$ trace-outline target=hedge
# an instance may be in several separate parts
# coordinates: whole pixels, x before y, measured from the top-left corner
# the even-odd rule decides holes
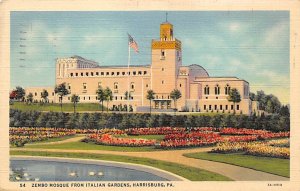
[[[282,131],[290,131],[290,117],[277,115],[259,116],[253,115],[249,116],[245,115],[221,114],[211,115],[202,114],[198,115],[175,115],[163,114],[135,113],[72,113],[50,112],[28,111],[23,111],[11,109],[10,112],[10,127],[52,127],[71,128],[90,129],[113,128],[124,129],[134,127],[164,127],[168,126],[173,127],[217,127],[215,128],[224,127],[246,128],[271,130],[275,132]]]

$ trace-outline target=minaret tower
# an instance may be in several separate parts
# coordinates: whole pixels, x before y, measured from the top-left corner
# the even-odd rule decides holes
[[[156,93],[155,98],[155,108],[170,108],[170,92],[177,87],[177,79],[179,71],[179,68],[182,64],[181,42],[174,37],[173,30],[173,25],[167,21],[167,17],[165,22],[160,25],[160,40],[152,40],[152,66],[151,64],[152,70],[152,90]]]

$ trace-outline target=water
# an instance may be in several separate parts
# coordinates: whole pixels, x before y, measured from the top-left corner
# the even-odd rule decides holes
[[[167,181],[167,179],[161,177],[147,172],[126,168],[110,166],[101,165],[64,162],[47,161],[33,160],[10,160],[10,180],[13,181]]]

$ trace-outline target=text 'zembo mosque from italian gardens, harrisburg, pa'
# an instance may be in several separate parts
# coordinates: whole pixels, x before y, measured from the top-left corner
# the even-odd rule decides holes
[[[176,101],[176,106],[179,111],[202,112],[220,112],[231,113],[235,112],[249,115],[258,110],[258,105],[256,101],[251,101],[249,97],[249,83],[245,80],[234,77],[211,77],[205,69],[199,65],[195,64],[187,66],[182,66],[182,42],[174,37],[173,25],[166,21],[160,25],[160,38],[156,40],[152,40],[151,53],[152,65],[146,65],[100,66],[97,62],[85,59],[79,56],[74,56],[67,58],[58,58],[56,61],[56,85],[65,83],[70,93],[63,97],[62,103],[70,103],[72,94],[78,95],[81,103],[99,103],[96,92],[99,87],[108,87],[112,90],[113,98],[110,105],[114,107],[121,105],[131,105],[134,111],[138,111],[145,112],[149,110],[150,103],[147,99],[147,92],[152,89],[155,93],[152,105],[153,111],[173,111],[175,104],[170,95],[174,89],[178,89],[181,93],[181,98]],[[46,89],[49,93],[49,102],[59,103],[59,97],[54,91],[54,87],[27,87],[25,90],[27,95],[32,92],[34,100],[41,100],[41,93]],[[237,103],[228,101],[228,94],[233,88],[237,89],[241,97],[241,101]],[[129,89],[129,101],[125,96]]]

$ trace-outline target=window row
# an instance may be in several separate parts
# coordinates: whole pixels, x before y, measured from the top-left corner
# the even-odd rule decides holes
[[[128,74],[129,75],[147,75],[147,71],[140,71],[126,72],[122,71],[124,72],[82,72],[70,73],[70,77],[87,76],[124,76]]]
[[[214,94],[216,95],[220,95],[220,86],[218,85],[217,84],[214,88]],[[209,95],[210,93],[210,88],[207,84],[204,88],[204,95]],[[224,87],[224,91],[225,95],[228,95],[230,91],[230,87],[228,84]]]
[[[203,109],[206,110],[229,110],[234,110],[234,105],[211,105],[204,105]],[[237,111],[238,109],[239,111],[240,107],[237,103],[236,108]],[[229,108],[229,106],[230,106],[230,109]]]
[[[98,100],[98,99],[97,95],[95,98],[91,98],[90,96],[79,96],[79,100]],[[115,96],[114,95],[113,100],[127,100],[125,96]],[[134,100],[134,97],[132,96],[131,95],[130,100]],[[69,97],[67,97],[68,100],[72,100],[71,99],[70,95]]]
[[[37,96],[39,94],[36,92],[35,91],[34,96]],[[53,92],[51,94],[53,96],[56,94]],[[40,96],[42,96],[42,92],[40,92]],[[49,94],[50,96],[50,93],[48,93]]]

